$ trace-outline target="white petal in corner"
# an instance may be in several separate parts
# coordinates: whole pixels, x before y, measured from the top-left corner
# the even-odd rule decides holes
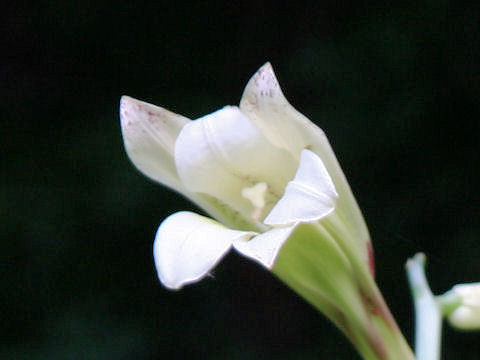
[[[121,126],[125,147],[128,155],[135,167],[147,176],[157,181],[178,191],[183,191],[183,187],[180,183],[175,167],[173,157],[175,141],[183,126],[191,120],[179,115],[171,112],[165,109],[126,96],[121,97],[120,112]]]
[[[233,242],[233,245],[236,250],[245,256],[257,261],[268,269],[272,269],[278,252],[294,230],[296,225],[288,226],[289,227],[274,228],[266,232],[259,235],[248,241],[241,239]]]
[[[211,269],[216,265],[231,247],[232,242],[251,238],[255,233],[232,230],[209,218],[189,212],[178,212],[167,217],[160,226],[157,232],[154,244],[154,256],[156,268],[160,281],[167,287],[171,289],[180,289],[184,284],[195,282],[206,276]]]
[[[316,154],[309,150],[302,150],[299,168],[294,179],[287,186],[284,195],[277,203],[263,222],[269,225],[286,225],[301,222],[310,222],[317,221],[331,213],[335,209],[336,201],[338,196],[331,178],[321,159]]]

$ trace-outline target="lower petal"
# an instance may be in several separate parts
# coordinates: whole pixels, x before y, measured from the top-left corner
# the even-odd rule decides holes
[[[154,244],[154,259],[159,278],[163,285],[171,289],[180,289],[183,285],[197,281],[205,277],[208,273],[221,259],[229,250],[233,242],[251,238],[256,233],[232,230],[209,218],[189,212],[178,212],[167,217],[160,226],[157,232]]]
[[[295,224],[293,226],[274,228],[261,234],[256,236],[252,240],[247,240],[243,238],[240,238],[233,242],[234,248],[243,255],[252,259],[253,260],[258,262],[270,270],[273,267],[277,254],[287,239],[288,239],[295,228]]]

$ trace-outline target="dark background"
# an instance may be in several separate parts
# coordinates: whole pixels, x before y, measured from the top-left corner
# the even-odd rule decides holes
[[[407,338],[412,339],[412,308],[403,268],[406,258],[421,250],[429,257],[428,273],[435,293],[446,291],[455,283],[480,280],[480,200],[478,188],[480,59],[478,6],[450,7],[443,1],[332,1],[274,2],[131,2],[95,1],[12,2],[0,11],[1,43],[0,222],[0,359],[354,359],[358,357],[343,336],[322,317],[262,268],[232,252],[217,268],[214,277],[175,293],[165,290],[156,279],[151,250],[155,230],[162,219],[174,211],[195,208],[178,195],[147,180],[133,168],[124,152],[118,118],[118,102],[122,93],[152,102],[194,119],[228,104],[237,104],[248,79],[266,60],[272,63],[288,100],[326,131],[367,219],[375,245],[378,283]],[[458,333],[445,326],[444,359],[480,359],[480,333]]]

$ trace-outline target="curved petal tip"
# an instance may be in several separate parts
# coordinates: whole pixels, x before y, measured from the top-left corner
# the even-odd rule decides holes
[[[279,97],[283,99],[283,94],[271,64],[267,62],[251,77],[245,89],[239,107],[248,109],[250,107],[255,106],[259,102],[261,98],[275,98]]]
[[[120,103],[120,120],[125,149],[130,159],[137,169],[147,176],[159,182],[178,190],[182,190],[174,165],[173,159],[174,143],[180,131],[189,119],[160,107],[126,96],[122,96]]]

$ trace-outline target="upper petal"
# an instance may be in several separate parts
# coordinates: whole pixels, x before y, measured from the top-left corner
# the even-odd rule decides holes
[[[251,238],[256,233],[232,230],[209,218],[189,212],[178,212],[167,217],[160,226],[157,232],[154,244],[154,256],[156,268],[160,281],[167,287],[173,289],[180,289],[183,285],[197,281],[204,277],[221,259],[230,248],[233,241],[245,240]]]
[[[310,222],[317,221],[331,213],[335,209],[336,201],[338,197],[335,187],[331,178],[321,159],[316,154],[309,150],[303,150],[301,154],[301,159],[299,167],[294,179],[287,186],[284,194],[265,219],[264,223],[270,225],[283,225],[301,222]]]
[[[183,183],[189,191],[204,193],[208,194],[222,201],[243,214],[251,214],[255,207],[248,197],[242,196],[242,190],[261,182],[268,184],[265,192],[266,208],[270,208],[282,194],[286,184],[294,175],[296,164],[292,157],[285,151],[272,145],[237,107],[229,106],[187,124],[180,133],[175,144],[175,161],[178,173]]]
[[[131,98],[127,96],[121,97],[120,112],[121,125],[124,143],[129,158],[138,169],[147,176],[161,183],[182,192],[183,188],[177,174],[173,158],[175,140],[185,124],[187,124],[190,120],[184,117],[157,106]]]
[[[337,204],[337,208],[342,214],[351,229],[353,236],[359,240],[359,249],[363,254],[364,259],[368,262],[368,252],[370,237],[365,222],[347,181],[325,134],[322,130],[294,108],[287,100],[283,94],[270,63],[266,63],[252,77],[245,88],[240,105],[241,109],[273,144],[288,150],[293,156],[298,156],[301,150],[307,148],[319,155],[335,184],[339,197]]]
[[[249,81],[242,96],[240,104],[240,108],[255,124],[270,141],[277,146],[286,149],[297,157],[304,148],[311,146],[309,132],[314,131],[323,135],[323,131],[317,127],[302,114],[292,107],[285,97],[276,78],[270,63],[265,63],[254,75]]]

